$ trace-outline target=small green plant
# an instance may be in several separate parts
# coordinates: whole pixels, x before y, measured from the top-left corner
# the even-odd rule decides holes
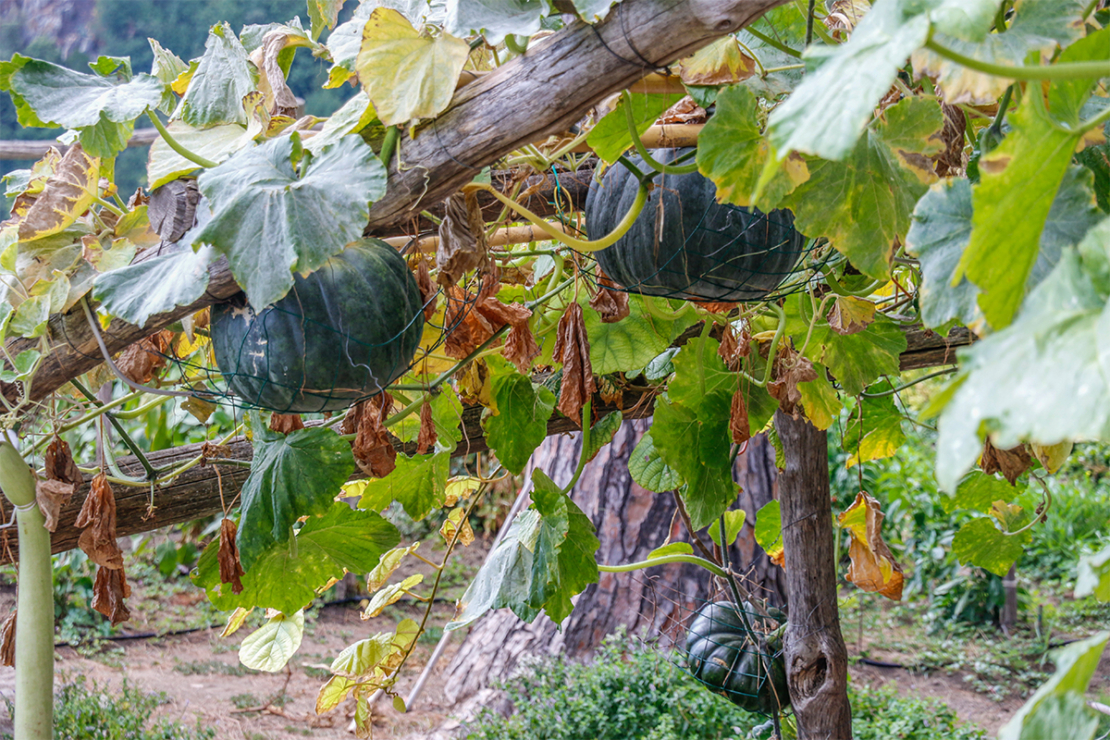
[[[203,727],[198,720],[193,727],[165,718],[152,720],[155,709],[171,701],[164,693],[145,693],[124,679],[118,691],[93,682],[87,685],[85,677],[80,676],[64,685],[55,693],[54,712],[54,740],[209,740],[215,737],[215,730]],[[8,703],[9,715],[13,710],[12,704]],[[4,734],[5,740],[13,736]]]
[[[249,693],[242,693],[230,697],[230,701],[239,709],[246,709],[250,707],[257,707],[260,703],[259,699],[254,695]]]
[[[850,684],[849,694],[853,718],[853,734],[856,740],[940,740],[979,740],[988,737],[980,730],[972,726],[959,726],[955,712],[945,705],[937,701],[898,697],[894,686],[890,684],[879,688]]]
[[[237,663],[231,664],[216,660],[194,661],[174,664],[174,670],[185,675],[200,675],[217,674],[233,676],[244,676],[255,672]]]

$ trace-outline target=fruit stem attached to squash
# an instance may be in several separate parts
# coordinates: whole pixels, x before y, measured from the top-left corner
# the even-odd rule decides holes
[[[632,108],[632,99],[630,93],[626,90],[621,93],[622,102],[624,106],[627,126],[635,149],[644,162],[658,173],[668,175],[679,175],[690,174],[697,171],[698,167],[696,163],[685,165],[663,164],[654,159],[644,144],[637,130]]]

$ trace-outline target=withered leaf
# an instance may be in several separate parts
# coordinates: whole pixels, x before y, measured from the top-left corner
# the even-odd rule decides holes
[[[1017,479],[1033,465],[1033,457],[1025,443],[1007,450],[1000,450],[994,447],[988,438],[985,442],[979,465],[985,474],[992,475],[999,472],[1011,485],[1015,485]]]
[[[101,566],[97,570],[94,586],[94,592],[92,607],[110,620],[112,625],[115,626],[129,619],[130,613],[125,603],[125,599],[129,597],[131,593],[123,568],[109,568]]]
[[[141,385],[147,385],[167,363],[166,353],[170,348],[173,337],[173,331],[163,330],[143,339],[125,349],[116,362],[121,373],[134,382]]]
[[[529,322],[533,311],[520,304],[506,304],[491,296],[480,300],[476,308],[494,330],[499,330],[506,324],[511,325],[501,355],[510,361],[522,373],[527,373],[533,359],[540,354],[541,350],[533,335]]]
[[[726,315],[739,306],[739,304],[734,302],[703,302],[698,304],[698,306],[707,312]]]
[[[801,393],[797,387],[799,383],[815,380],[818,375],[810,360],[786,346],[780,346],[774,362],[774,380],[767,385],[767,389],[771,396],[778,400],[782,411],[797,418],[800,410]]]
[[[964,150],[965,134],[967,122],[966,114],[960,107],[942,103],[941,108],[944,118],[944,124],[940,137],[943,147],[940,152],[933,156],[935,173],[940,177],[960,176],[965,173]]]
[[[612,378],[607,376],[602,376],[595,379],[596,381],[598,394],[605,403],[610,404],[623,411],[624,395],[624,390],[622,386]]]
[[[861,490],[853,504],[838,517],[840,524],[851,533],[849,555],[851,562],[846,578],[864,591],[875,592],[896,601],[900,600],[903,587],[903,571],[901,566],[897,563],[881,535],[881,524],[884,518],[878,501]]]
[[[13,609],[9,615],[0,626],[0,665],[10,667],[14,667],[15,663],[15,642],[16,632],[17,610]]]
[[[236,542],[237,526],[232,519],[225,517],[221,523],[218,554],[219,575],[221,583],[230,584],[234,594],[239,594],[244,590],[240,579],[245,573],[242,567]]]
[[[268,31],[263,38],[262,45],[251,54],[251,61],[263,73],[259,78],[259,90],[263,92],[266,101],[269,105],[269,112],[274,115],[296,116],[298,107],[296,98],[286,81],[284,72],[279,61],[279,56],[288,43],[289,35],[279,29]]]
[[[44,237],[63,230],[86,212],[98,193],[98,178],[100,159],[85,152],[79,143],[75,143],[65,153],[46,182],[44,188],[27,208],[18,226],[18,237],[20,241],[28,241]]]
[[[210,442],[206,442],[202,444],[201,452],[201,456],[206,459],[217,458],[227,458],[231,456],[231,447],[218,445]]]
[[[626,292],[613,289],[614,283],[602,273],[598,279],[598,288],[596,293],[591,299],[589,305],[598,312],[603,323],[616,323],[627,317],[630,313],[629,298]]]
[[[435,315],[436,309],[436,297],[437,289],[431,280],[429,267],[427,259],[421,258],[417,267],[416,274],[416,281],[423,305],[423,310],[425,321],[431,321]]]
[[[78,545],[94,563],[110,569],[122,569],[123,565],[122,553],[116,541],[116,506],[114,494],[103,472],[92,479],[90,491],[75,522],[75,526],[84,530],[79,537]]]
[[[275,432],[283,434],[288,434],[297,430],[304,429],[304,424],[299,414],[294,413],[290,414],[280,414],[275,412],[271,414],[270,423],[270,429]]]
[[[741,446],[751,438],[750,427],[750,422],[744,394],[742,389],[737,389],[732,397],[729,427],[732,442]]]
[[[864,299],[851,296],[840,296],[835,299],[827,317],[831,331],[841,335],[851,335],[864,330],[874,321],[876,310],[875,304]]]
[[[46,449],[44,460],[46,479],[59,481],[79,486],[84,482],[84,478],[73,458],[71,450],[67,443],[56,434]]]
[[[437,440],[437,434],[433,420],[431,403],[425,401],[421,408],[420,417],[420,425],[417,440],[417,454],[424,454],[434,447]]]
[[[438,272],[437,281],[444,287],[455,285],[466,272],[488,265],[488,250],[485,233],[485,224],[475,192],[464,194],[457,193],[448,197],[444,204],[445,214],[438,230],[439,241],[437,246],[436,265]]]
[[[356,433],[356,437],[352,444],[353,453],[357,464],[366,475],[376,478],[383,478],[393,471],[396,466],[395,460],[397,455],[383,422],[388,417],[393,405],[393,399],[389,394],[383,392],[352,407],[343,421],[341,429],[345,434]]]
[[[45,519],[45,528],[52,533],[56,530],[61,507],[65,505],[76,490],[76,486],[71,483],[59,480],[46,479],[36,481],[36,502]]]
[[[473,294],[463,290],[457,286],[451,286],[446,293],[447,302],[444,321],[447,332],[443,348],[446,355],[456,359],[466,358],[481,344],[488,340],[495,331],[486,318],[475,308],[478,301]]]
[[[581,408],[596,390],[589,354],[589,346],[582,307],[577,303],[571,303],[561,318],[557,330],[557,336],[553,351],[553,358],[563,365],[562,383],[557,408],[566,416],[581,425]]]

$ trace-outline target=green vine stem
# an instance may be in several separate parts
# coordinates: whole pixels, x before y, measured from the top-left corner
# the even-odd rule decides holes
[[[0,442],[0,486],[9,502],[15,506],[19,538],[19,571],[15,644],[16,684],[14,714],[14,737],[24,740],[50,740],[52,736],[53,715],[54,637],[54,616],[50,534],[45,527],[45,519],[36,503],[35,480],[32,471],[8,438]]]
[[[627,89],[621,92],[621,100],[624,106],[627,127],[635,149],[645,163],[658,173],[668,175],[679,175],[690,174],[697,171],[698,167],[696,163],[685,165],[665,164],[657,161],[646,148],[637,130],[632,107],[632,98]]]
[[[124,444],[139,461],[147,475],[147,480],[153,480],[158,476],[153,467],[137,444],[132,440],[130,436],[113,414],[107,412],[105,416],[119,435]],[[96,406],[100,406],[101,402],[97,400],[94,394],[76,379],[72,379],[71,383],[89,402]],[[108,445],[105,445],[105,457],[109,457]],[[123,476],[118,471],[114,471],[119,476]]]
[[[579,459],[574,473],[571,480],[563,489],[564,494],[569,495],[577,483],[582,473],[587,462],[587,452],[590,445],[591,433],[591,424],[592,398],[588,398],[582,407],[581,414],[582,431],[580,453]]]
[[[802,53],[794,49],[763,33],[751,25],[743,29],[756,38],[768,45],[790,56],[801,59]]]
[[[1063,63],[1050,65],[1018,66],[1001,65],[972,58],[946,47],[932,39],[927,39],[925,47],[941,57],[972,70],[993,76],[1025,81],[1079,79],[1110,77],[1110,62],[1098,61]]]
[[[149,109],[145,112],[155,128],[159,133],[168,146],[181,156],[190,161],[204,168],[212,168],[216,167],[218,163],[214,162],[192,152],[183,146],[171,135],[155,113]]]
[[[523,37],[512,34],[505,34],[504,43],[507,49],[514,54],[518,55],[523,55],[526,51],[529,41],[529,37]]]
[[[597,240],[582,240],[571,237],[553,227],[546,221],[523,206],[508,198],[491,186],[483,183],[472,183],[462,188],[463,193],[475,190],[486,190],[505,206],[555,240],[577,251],[591,253],[600,251],[614,244],[628,232],[646,204],[648,196],[648,185],[642,181],[640,187],[631,207],[611,233]]]
[[[598,571],[609,573],[623,573],[673,563],[685,563],[699,566],[716,576],[728,580],[729,574],[725,569],[709,560],[695,555],[678,553],[650,558],[646,560],[632,563],[617,565],[610,565],[598,564]]]

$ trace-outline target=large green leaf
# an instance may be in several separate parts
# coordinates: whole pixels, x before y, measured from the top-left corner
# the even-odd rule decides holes
[[[176,116],[192,127],[203,128],[229,123],[247,124],[247,119],[243,104],[244,96],[256,89],[257,71],[250,61],[246,50],[226,22],[211,26],[205,47],[205,52],[192,76]]]
[[[826,61],[816,70],[807,74],[802,84],[769,118],[768,133],[771,142],[781,154],[798,151],[833,160],[843,159],[854,152],[856,142],[867,126],[881,98],[887,94],[899,70],[911,53],[923,45],[930,34],[932,18],[943,27],[970,37],[982,37],[990,25],[1000,0],[934,0],[930,2],[910,2],[906,0],[879,0],[856,27],[847,43],[830,50],[821,49]]]
[[[487,43],[495,46],[503,42],[505,36],[511,34],[529,37],[541,30],[541,19],[547,10],[547,3],[543,0],[448,0],[444,28],[455,36],[465,37],[477,34],[483,35]]]
[[[594,555],[600,544],[595,535],[592,522],[562,490],[540,469],[533,472],[533,488],[530,495],[535,509],[541,516],[545,524],[559,522],[558,526],[542,526],[536,544],[530,601],[533,608],[542,608],[554,622],[561,623],[573,609],[571,598],[584,590],[589,584],[598,582],[599,573]]]
[[[700,336],[690,340],[671,360],[676,373],[667,387],[667,396],[670,401],[692,408],[709,394],[724,394],[730,397],[741,384],[741,376],[737,373],[729,371],[718,353],[720,342],[707,336]]]
[[[999,731],[999,740],[1038,740],[1049,737],[1072,738],[1076,740],[1089,740],[1094,737],[1094,730],[1089,722],[1083,724],[1082,717],[1090,714],[1083,701],[1090,682],[1098,667],[1103,652],[1110,637],[1110,632],[1103,631],[1050,653],[1057,670],[1029,699],[1005,726]],[[1051,710],[1058,718],[1051,735],[1034,734],[1030,731],[1035,724],[1043,728],[1047,725],[1038,719],[1038,715],[1045,710]],[[1071,711],[1062,713],[1049,702],[1053,699],[1060,699],[1069,696],[1078,696],[1079,702],[1070,703]],[[1086,726],[1090,730],[1080,734],[1056,734],[1061,730],[1066,730],[1066,723],[1079,728]]]
[[[242,664],[248,668],[269,672],[276,672],[282,670],[299,647],[302,641],[304,626],[304,613],[299,611],[291,615],[280,613],[271,617],[267,623],[246,638],[240,646],[239,657]]]
[[[1078,599],[1092,594],[1099,601],[1105,603],[1110,601],[1110,545],[1097,553],[1086,554],[1080,557],[1078,568],[1078,575],[1074,595]]]
[[[395,469],[385,478],[368,481],[363,489],[359,504],[360,508],[382,511],[394,501],[399,502],[412,519],[419,521],[432,511],[443,506],[445,490],[450,463],[450,452],[414,456],[398,455]]]
[[[956,534],[952,543],[953,554],[963,563],[979,566],[999,576],[1004,576],[1010,568],[1024,552],[1024,546],[1029,540],[1029,532],[1014,536],[1001,532],[990,517],[978,517],[964,524]]]
[[[1015,490],[1006,480],[993,475],[988,475],[979,470],[974,470],[962,479],[957,488],[954,496],[944,497],[941,501],[942,505],[947,513],[960,509],[965,509],[985,513],[990,510],[994,502],[999,500],[1008,501],[1013,498]]]
[[[547,423],[555,406],[555,397],[551,390],[541,385],[533,384],[530,378],[515,372],[495,376],[491,383],[491,405],[482,421],[488,443],[502,465],[513,474],[520,474],[534,451],[547,436]]]
[[[771,558],[781,557],[783,550],[782,523],[781,518],[781,503],[777,500],[771,500],[759,509],[755,517],[754,536],[756,541]]]
[[[793,209],[797,229],[810,237],[824,236],[861,271],[874,278],[886,278],[896,240],[904,242],[914,205],[927,188],[925,182],[933,177],[931,171],[907,167],[925,155],[935,152],[938,146],[935,136],[943,126],[942,114],[934,102],[910,97],[885,111],[885,121],[869,128],[842,162],[808,158],[809,179],[784,198],[782,205]]]
[[[300,516],[324,514],[329,510],[342,485],[354,471],[355,465],[349,444],[329,428],[315,427],[298,430],[287,435],[272,432],[259,423],[255,427],[254,452],[250,474],[244,482],[242,490],[241,518],[236,538],[243,567],[249,570],[260,557],[276,543],[287,543],[293,535],[292,527]]]
[[[331,578],[342,578],[345,570],[354,573],[368,573],[377,565],[382,554],[399,543],[400,535],[396,527],[375,513],[351,509],[345,502],[337,502],[322,516],[311,516],[289,542],[276,542],[263,552],[241,579],[244,590],[236,596],[229,585],[219,581],[218,540],[209,545],[199,559],[193,578],[195,585],[206,589],[209,599],[218,609],[227,610],[239,607],[274,608],[289,615],[307,606],[316,597],[316,590],[326,585]]]
[[[378,116],[385,125],[398,125],[418,119],[435,117],[447,107],[454,93],[457,81],[470,52],[466,42],[445,32],[435,35],[418,32],[403,15],[392,9],[379,7],[372,12],[363,29],[361,46],[355,64],[360,83],[374,106]]]
[[[950,36],[945,32],[934,33],[933,39],[941,45],[965,56],[989,63],[1010,66],[1024,66],[1032,51],[1050,56],[1058,45],[1066,46],[1082,34],[1083,16],[1090,4],[1084,0],[1024,0],[1015,4],[1014,13],[1006,32],[988,34],[985,38],[964,40]],[[952,104],[961,103],[989,104],[995,102],[1012,80],[999,76],[987,75],[946,59],[923,47],[914,53],[912,59],[915,71],[937,77],[945,99]]]
[[[650,428],[641,438],[630,456],[628,466],[631,477],[639,485],[649,491],[660,493],[676,490],[683,483],[680,475],[666,464],[656,450]]]
[[[163,84],[155,76],[140,74],[125,81],[117,77],[84,74],[47,62],[15,54],[10,61],[0,63],[0,89],[9,92],[16,107],[19,123],[24,126],[61,126],[77,130],[83,147],[93,156],[110,157],[123,149],[132,130],[134,121],[148,109],[157,108],[162,100]]]
[[[731,394],[715,393],[706,396],[692,407],[664,400],[657,403],[651,430],[655,448],[664,462],[684,479],[686,486],[681,492],[695,530],[713,523],[737,499],[737,487],[732,478],[731,465],[729,423],[731,407]]]
[[[291,158],[300,144],[295,133],[240,152],[219,166],[203,173],[199,180],[200,191],[209,200],[213,217],[197,236],[197,241],[212,244],[218,252],[226,255],[236,280],[242,285],[252,306],[259,309],[280,299],[293,286],[293,271],[308,275],[351,242],[360,238],[368,217],[370,203],[385,194],[386,172],[371,148],[357,135],[347,136],[315,157],[304,156],[297,170]]]
[[[633,145],[631,134],[628,130],[626,101],[622,98],[612,110],[604,116],[590,132],[587,138],[588,144],[603,161],[613,163]],[[637,133],[640,137],[667,110],[682,98],[682,94],[658,94],[639,93],[630,95],[632,112]]]
[[[682,311],[674,318],[662,318],[649,312],[645,305],[645,301],[652,301],[657,313],[674,312],[672,304],[665,299],[629,294],[630,315],[616,323],[604,323],[597,312],[587,306],[583,307],[585,324],[589,341],[591,366],[596,376],[642,369],[668,348],[673,340],[685,329],[696,321],[696,317],[692,311]]]
[[[988,430],[996,447],[1006,449],[1025,441],[1048,445],[1067,440],[1110,439],[1110,313],[1106,308],[1110,293],[1110,217],[1089,232],[1078,248],[1066,248],[1053,272],[1029,294],[1014,324],[991,335],[961,353],[961,373],[954,381],[958,386],[940,417],[937,450],[937,479],[943,490],[954,491],[961,476],[974,465]]]
[[[95,279],[94,295],[109,313],[138,326],[143,326],[151,315],[171,310],[177,306],[188,305],[200,298],[207,288],[209,279],[208,267],[212,252],[211,247],[203,246],[196,252],[187,247],[102,274]]]
[[[848,467],[893,456],[905,441],[906,436],[902,428],[903,415],[895,403],[892,383],[885,379],[869,387],[869,392],[887,394],[872,397],[862,396],[862,402],[857,404],[845,424],[842,447],[850,456],[847,462]]]

